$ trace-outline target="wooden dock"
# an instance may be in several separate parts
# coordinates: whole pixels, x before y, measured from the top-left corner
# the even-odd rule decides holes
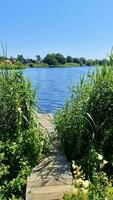
[[[69,190],[71,188],[72,180],[72,175],[70,171],[70,167],[64,154],[60,146],[58,139],[57,133],[56,133],[53,121],[53,116],[49,114],[41,115],[43,114],[38,114],[39,121],[44,128],[52,134],[53,147],[49,153],[49,155],[37,166],[33,169],[31,175],[28,177],[27,182],[26,196],[26,200],[58,200],[62,199],[62,197],[65,191]]]

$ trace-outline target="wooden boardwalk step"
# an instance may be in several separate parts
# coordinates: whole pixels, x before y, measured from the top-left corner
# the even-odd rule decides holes
[[[61,148],[56,136],[56,131],[55,133],[55,138],[53,144],[53,148],[50,152],[48,156],[38,165],[33,169],[31,175],[28,177],[27,182],[26,196],[26,200],[59,200],[62,198],[64,191],[66,191],[71,187],[72,181],[72,175],[70,171],[70,167],[67,161],[66,157],[61,149]],[[44,117],[42,120],[44,127],[45,125],[47,130],[53,134],[54,128],[52,121],[49,121],[49,126],[47,123],[48,116],[44,116]],[[40,117],[40,123],[41,121],[41,115]]]
[[[29,196],[28,199],[31,200],[58,200],[62,198],[63,197],[63,193],[66,191],[70,190],[71,189],[70,185],[65,185],[61,186],[52,186],[44,187],[40,187],[36,190],[35,188],[30,191],[32,192],[29,192]]]

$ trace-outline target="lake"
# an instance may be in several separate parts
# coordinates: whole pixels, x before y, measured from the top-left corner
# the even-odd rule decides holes
[[[94,69],[96,67],[90,67],[84,66],[86,67],[75,67],[55,68],[26,68],[24,71],[24,76],[29,79],[32,83],[33,89],[35,89],[36,93],[36,102],[37,108],[39,108],[41,113],[42,112],[49,113],[53,113],[53,115],[56,111],[64,106],[66,98],[68,97],[69,98],[70,97],[69,88],[73,85],[79,83],[81,74],[82,75],[86,75],[88,72],[89,71]]]

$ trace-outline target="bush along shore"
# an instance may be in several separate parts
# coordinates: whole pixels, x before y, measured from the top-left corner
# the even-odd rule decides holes
[[[22,55],[18,55],[16,58],[10,57],[8,59],[6,55],[2,56],[0,56],[0,69],[18,69],[18,68],[22,69],[28,67],[36,67],[34,68],[43,67],[69,67],[86,66],[101,66],[106,63],[107,67],[108,66],[110,65],[110,61],[107,59],[100,59],[102,60],[96,59],[87,59],[83,57],[80,57],[80,58],[68,56],[66,57],[59,53],[50,53],[52,54],[48,54],[43,58],[39,55],[36,56],[36,59],[26,58]]]
[[[63,147],[67,156],[68,160],[72,163],[71,167],[75,181],[74,181],[72,190],[64,195],[64,200],[113,200],[113,67],[112,65],[108,67],[105,65],[100,69],[97,68],[96,72],[91,73],[87,75],[87,79],[81,78],[80,84],[76,86],[73,86],[72,90],[71,99],[66,101],[65,107],[60,111],[56,114],[55,119],[56,127]]]
[[[12,200],[23,199],[25,198],[26,182],[27,177],[34,165],[39,162],[42,158],[45,152],[49,147],[49,139],[48,134],[42,131],[37,120],[37,115],[35,105],[35,95],[34,91],[32,91],[30,82],[23,77],[22,72],[7,71],[7,70],[3,71],[3,69],[0,73],[0,200]]]

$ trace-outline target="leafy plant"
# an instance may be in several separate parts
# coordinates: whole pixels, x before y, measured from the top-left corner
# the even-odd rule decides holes
[[[49,140],[48,135],[43,132],[40,127],[37,116],[35,105],[35,94],[31,87],[31,83],[24,78],[22,72],[18,71],[19,72],[9,71],[5,70],[0,72],[0,132],[0,197],[4,199],[25,198],[26,180],[28,175],[31,171],[32,167],[41,159],[43,154],[47,149],[49,144]]]
[[[113,188],[107,177],[105,173],[101,172],[97,173],[94,173],[92,177],[92,182],[87,180],[84,180],[80,178],[75,180],[75,183],[74,181],[72,189],[64,194],[63,199],[64,200],[112,200],[113,198]]]

